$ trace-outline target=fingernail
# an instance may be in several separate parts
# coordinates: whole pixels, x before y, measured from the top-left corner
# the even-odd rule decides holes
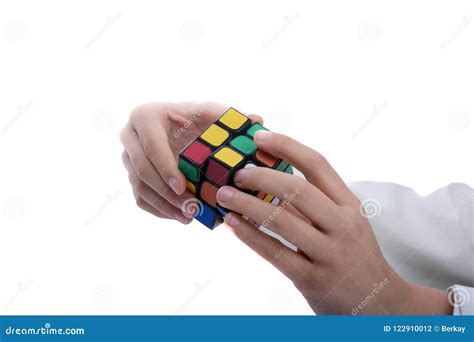
[[[183,214],[179,213],[175,213],[174,216],[177,220],[184,224],[190,223],[189,222],[189,218],[185,217]]]
[[[271,137],[272,133],[270,131],[264,130],[260,130],[256,132],[255,133],[255,139],[260,140],[260,141],[267,140]]]
[[[168,182],[169,186],[173,189],[174,192],[179,195],[178,188],[178,182],[176,178],[172,177],[171,177]]]
[[[224,203],[229,201],[232,198],[233,194],[234,191],[229,188],[221,188],[217,193],[217,200]]]
[[[229,214],[228,217],[227,222],[230,226],[235,227],[239,226],[240,224],[240,219],[236,217],[237,216],[233,214]]]
[[[234,182],[237,183],[242,183],[244,181],[247,171],[245,170],[240,170],[235,174],[234,178]]]

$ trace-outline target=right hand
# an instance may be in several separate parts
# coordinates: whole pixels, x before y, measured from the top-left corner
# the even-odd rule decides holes
[[[142,209],[160,218],[175,219],[185,224],[189,224],[192,220],[184,215],[181,209],[184,201],[194,196],[186,191],[186,179],[179,169],[177,161],[179,153],[194,139],[198,136],[226,110],[226,106],[216,103],[208,102],[204,103],[148,103],[135,108],[132,112],[128,122],[120,133],[120,138],[124,148],[122,155],[123,162],[129,174],[129,178],[137,204]],[[256,122],[262,123],[262,118],[250,114],[251,119]]]

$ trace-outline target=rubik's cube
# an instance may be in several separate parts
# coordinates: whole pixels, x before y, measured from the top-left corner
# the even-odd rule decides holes
[[[259,130],[268,130],[258,123],[252,124],[252,120],[231,107],[198,137],[191,142],[179,155],[179,168],[187,178],[187,190],[193,194],[199,201],[199,210],[195,211],[195,218],[208,228],[212,229],[219,225],[228,211],[217,204],[216,195],[219,188],[225,185],[235,186],[233,179],[233,174],[241,168],[266,167],[293,174],[292,166],[286,162],[258,149],[253,140],[254,134]],[[267,202],[278,205],[280,200],[262,192],[243,190],[254,195]],[[247,218],[253,224],[257,223]]]

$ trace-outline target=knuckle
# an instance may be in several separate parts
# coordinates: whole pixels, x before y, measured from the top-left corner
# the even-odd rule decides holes
[[[292,185],[294,187],[291,189],[287,189],[293,191],[297,191],[304,193],[308,193],[310,189],[310,185],[305,179],[298,177],[292,177],[294,182]]]
[[[326,158],[323,155],[318,152],[314,150],[313,151],[309,159],[310,159],[311,164],[319,165],[323,165],[328,164],[328,162]]]
[[[142,111],[143,106],[138,106],[131,111],[130,116],[130,121],[135,122],[142,117],[143,113],[143,109]]]
[[[136,185],[138,181],[139,181],[137,175],[133,173],[129,173],[128,179],[131,184],[133,188],[136,188]]]
[[[142,197],[138,196],[136,198],[136,205],[142,209],[143,209],[147,208],[148,204]]]
[[[233,190],[234,192],[234,196],[233,196],[229,199],[228,203],[230,207],[235,208],[236,211],[243,213],[248,213],[249,209],[254,204],[252,200],[253,200],[253,198],[249,200],[246,194],[244,194],[239,191],[235,190]]]
[[[159,154],[160,156],[160,150],[161,152],[160,146],[158,146],[155,142],[152,137],[143,136],[143,140],[142,145],[145,153],[151,161],[154,161]]]
[[[138,181],[135,187],[136,190],[138,194],[144,194],[147,190],[147,185],[142,181]]]
[[[274,224],[278,227],[284,228],[288,228],[291,226],[292,222],[291,218],[288,214],[288,213],[283,210],[275,215],[274,216],[272,212],[270,215],[272,215],[274,218]]]
[[[273,260],[279,257],[281,253],[281,248],[278,244],[277,242],[273,241],[272,242],[268,244],[267,252],[267,256],[269,260]]]
[[[142,164],[139,164],[138,169],[137,167],[136,173],[139,178],[143,180],[146,179],[147,174],[148,174],[147,170],[148,164],[146,163]]]

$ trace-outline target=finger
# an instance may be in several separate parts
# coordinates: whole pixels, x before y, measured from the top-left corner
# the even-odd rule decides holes
[[[137,206],[141,209],[157,217],[165,219],[174,219],[164,214],[158,210],[156,209],[147,202],[144,199],[137,195],[135,195],[136,199]]]
[[[262,125],[263,125],[264,122],[262,117],[258,115],[254,114],[248,114],[247,116],[252,120],[252,124],[258,123]]]
[[[186,102],[175,105],[174,110],[169,113],[170,119],[179,125],[184,127],[193,124],[202,131],[217,120],[217,119],[229,108],[221,104],[214,102],[195,103],[191,102]],[[248,114],[247,116],[255,123],[263,124],[263,120],[261,116],[254,114]]]
[[[124,165],[128,159],[138,177],[162,197],[177,208],[181,208],[183,202],[192,196],[186,192],[182,195],[178,195],[173,191],[170,188],[164,181],[155,168],[148,159],[139,142],[136,132],[132,131],[124,144],[126,151],[122,155]]]
[[[128,155],[123,158],[124,164],[129,174],[129,179],[136,196],[138,206],[145,210],[149,207],[156,209],[154,210],[169,218],[174,218],[185,224],[191,222],[182,212],[181,210],[173,206],[159,195],[138,177],[134,170]],[[148,204],[146,205],[142,202],[144,201]]]
[[[258,147],[279,158],[284,159],[301,171],[305,176],[308,181],[322,191],[337,204],[341,205],[358,203],[357,197],[352,193],[337,173],[322,155],[310,148],[284,135],[272,132],[262,130],[256,132],[254,140]]]
[[[283,207],[270,204],[261,200],[254,196],[242,192],[228,186],[223,186],[217,193],[217,200],[220,205],[230,210],[252,218],[262,225],[269,228],[276,233],[294,245],[301,249],[311,258],[317,259],[320,256],[319,251],[323,248],[324,235],[318,230],[292,214]]]
[[[282,204],[291,204],[296,207],[299,211],[313,223],[326,230],[330,230],[344,223],[340,214],[341,208],[338,206],[320,190],[302,178],[265,167],[257,167],[255,168],[241,169],[235,174],[234,179],[235,184],[240,188],[261,191],[272,195],[282,200]]]
[[[168,111],[169,118],[180,126],[184,128],[194,125],[200,130],[203,131],[219,117],[225,112],[226,108],[224,105],[214,102],[205,102],[201,103],[189,102],[185,102],[177,104],[172,104],[173,110]],[[162,104],[166,108],[169,104]]]
[[[177,160],[173,153],[169,144],[167,133],[163,126],[163,116],[157,115],[152,115],[144,122],[141,120],[132,120],[133,127],[137,135],[144,153],[147,158],[158,172],[165,183],[178,195],[182,195],[186,189],[186,180],[184,176],[178,168]]]
[[[259,255],[269,262],[291,280],[295,280],[301,278],[306,270],[311,266],[311,262],[303,256],[291,250],[276,240],[263,233],[237,215],[232,213],[225,216],[225,221],[231,230],[240,240],[246,244]]]
[[[156,194],[153,190],[144,183],[141,182],[135,186],[135,190],[142,199],[148,203],[148,207],[153,208],[159,211],[169,217],[174,218],[184,224],[189,224],[192,220],[192,218],[188,218],[178,209],[171,205],[165,200],[160,196]]]

